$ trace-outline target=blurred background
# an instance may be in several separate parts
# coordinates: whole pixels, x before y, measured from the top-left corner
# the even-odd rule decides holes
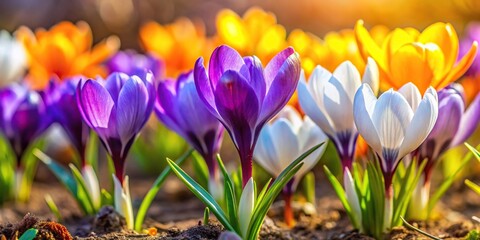
[[[173,22],[176,18],[183,16],[204,21],[208,34],[213,34],[215,26],[215,18],[218,11],[224,8],[229,8],[242,15],[250,6],[258,6],[277,15],[277,22],[284,26],[288,32],[296,28],[301,28],[305,31],[311,32],[321,37],[327,32],[347,28],[353,28],[357,19],[364,19],[368,27],[379,24],[383,24],[390,28],[411,26],[422,29],[432,23],[439,21],[452,23],[460,35],[469,21],[480,20],[480,0],[446,0],[442,1],[434,0],[341,0],[333,1],[299,0],[292,1],[288,0],[155,0],[9,0],[1,0],[0,5],[0,28],[12,31],[22,25],[32,28],[42,27],[47,28],[63,20],[77,21],[84,20],[90,24],[96,42],[112,34],[119,36],[122,43],[122,49],[132,48],[139,49],[138,32],[141,25],[150,20],[154,20],[162,24]]]

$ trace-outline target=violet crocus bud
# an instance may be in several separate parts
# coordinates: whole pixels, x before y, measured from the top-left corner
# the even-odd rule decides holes
[[[292,48],[288,48],[279,53],[263,68],[262,64],[258,58],[254,56],[242,58],[237,51],[227,46],[223,45],[214,50],[210,59],[208,70],[204,67],[203,58],[197,60],[194,71],[195,84],[199,95],[207,108],[224,126],[229,133],[237,149],[241,160],[243,187],[252,176],[252,158],[258,136],[263,126],[285,106],[293,94],[298,83],[300,72],[300,61],[298,55]]]
[[[14,84],[0,90],[0,111],[1,115],[0,122],[0,129],[5,138],[8,140],[16,156],[17,163],[17,167],[21,167],[21,161],[29,145],[35,141],[51,124],[51,119],[47,113],[44,101],[40,94],[38,92],[28,89],[25,85]]]
[[[152,80],[153,74],[147,73],[140,76],[135,75],[131,76],[121,73],[113,73],[104,81],[100,79],[98,81],[90,79],[79,83],[76,90],[77,104],[83,119],[87,125],[97,133],[102,143],[111,157],[114,163],[118,180],[122,183],[125,172],[124,167],[126,158],[134,140],[148,119],[153,109],[156,94]]]
[[[171,79],[165,80],[158,83],[157,99],[155,107],[155,112],[159,119],[170,129],[174,131],[185,139],[204,159],[208,167],[209,173],[209,190],[212,194],[217,191],[216,199],[223,199],[222,191],[217,190],[224,188],[219,185],[219,173],[217,167],[216,156],[219,152],[223,137],[224,128],[218,120],[204,105],[201,101],[196,89],[193,76],[193,71],[185,74],[181,74],[176,81]]]

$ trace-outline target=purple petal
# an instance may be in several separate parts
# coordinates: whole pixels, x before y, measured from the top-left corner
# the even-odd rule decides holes
[[[259,107],[255,92],[251,86],[247,83],[245,79],[236,72],[230,70],[223,75],[221,80],[218,84],[215,92],[217,109],[222,118],[223,122],[230,134],[240,152],[250,150],[253,144],[253,131],[259,112]]]
[[[460,123],[464,109],[464,105],[463,100],[459,94],[452,94],[442,99],[439,103],[438,118],[432,130],[427,139],[435,141],[435,144],[439,146],[443,146],[445,142],[451,142],[460,128],[461,127]]]
[[[184,136],[181,124],[178,119],[180,114],[176,105],[177,98],[176,94],[176,84],[174,80],[167,80],[159,82],[157,92],[157,99],[155,107],[155,112],[157,116],[167,127],[181,135]]]
[[[276,77],[283,66],[285,62],[289,58],[295,53],[294,49],[291,47],[285,49],[281,52],[276,55],[268,64],[265,68],[264,73],[266,82],[267,92],[270,87],[270,86]],[[298,56],[296,61],[300,62],[299,61]],[[300,66],[297,67],[300,68]]]
[[[121,90],[126,81],[130,78],[129,76],[123,73],[115,72],[117,73],[113,73],[108,76],[104,83],[105,88],[110,94],[114,102],[117,102],[119,95],[119,93]]]
[[[99,135],[103,135],[105,133],[101,130],[109,128],[109,123],[112,112],[114,106],[114,102],[108,91],[99,83],[93,80],[87,80],[82,87],[82,82],[80,82],[77,88],[77,103],[80,111],[84,120],[90,128],[94,129]]]
[[[288,56],[275,74],[271,72],[278,64],[280,59],[282,59],[285,54],[294,51],[290,48],[288,48],[277,55],[269,64],[265,70],[265,74],[267,83],[267,92],[264,100],[262,106],[261,114],[259,120],[259,125],[262,125],[279,112],[288,102],[295,91],[298,84],[301,69],[300,65],[300,61],[297,54],[294,52]],[[269,76],[274,76],[274,80],[268,86]],[[267,71],[268,68],[270,72]]]
[[[125,144],[135,137],[143,126],[146,120],[149,116],[150,112],[147,112],[148,102],[149,97],[147,88],[142,80],[136,76],[132,76],[123,86],[119,94],[116,112],[117,127],[119,135],[122,141],[122,144]]]
[[[205,67],[203,65],[203,58],[199,58],[195,63],[194,74],[194,79],[197,91],[199,96],[202,100],[209,111],[218,118],[219,118],[215,103],[214,87],[208,77],[206,71]]]
[[[244,58],[245,64],[240,70],[240,74],[245,77],[245,78],[255,91],[258,99],[259,99],[259,104],[264,101],[263,100],[265,96],[266,90],[266,88],[265,81],[263,73],[263,68],[262,64],[259,59],[255,56],[251,57],[246,57]]]
[[[473,101],[465,112],[460,123],[460,127],[457,133],[452,141],[451,146],[456,146],[462,143],[468,139],[473,133],[477,127],[480,120],[480,94],[477,94],[477,95]]]
[[[244,64],[243,60],[239,53],[235,50],[225,45],[216,48],[212,54],[209,64],[209,70],[208,74],[212,85],[214,88],[220,80],[223,74],[228,70],[233,70],[238,72]]]

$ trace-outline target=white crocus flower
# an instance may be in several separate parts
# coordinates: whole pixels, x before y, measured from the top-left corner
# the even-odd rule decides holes
[[[292,107],[286,106],[271,123],[266,125],[261,132],[255,149],[254,156],[255,160],[267,171],[272,175],[276,177],[288,166],[296,159],[311,148],[320,143],[328,141],[327,137],[319,127],[314,124],[310,118],[306,116],[302,119],[301,115]],[[300,179],[309,171],[314,167],[324,152],[327,144],[324,144],[303,160],[304,163],[294,177],[294,181],[292,187],[293,192]]]
[[[355,145],[358,134],[354,121],[353,114],[353,102],[356,91],[361,86],[362,82],[370,85],[374,92],[378,92],[379,82],[378,78],[379,74],[377,65],[373,59],[369,58],[362,80],[356,67],[349,61],[344,62],[337,67],[333,73],[332,73],[318,65],[306,83],[303,73],[300,80],[298,90],[299,101],[300,105],[304,111],[329,137],[333,142],[342,161],[343,167],[351,168],[355,150]]]
[[[376,152],[379,157],[382,170],[384,177],[386,190],[385,215],[385,220],[384,224],[385,228],[389,228],[391,224],[391,219],[393,203],[393,190],[391,186],[394,172],[401,159],[414,150],[423,142],[431,131],[436,121],[438,114],[438,99],[436,91],[430,87],[425,93],[422,100],[418,89],[412,84],[407,84],[401,88],[398,92],[391,89],[384,93],[377,99],[374,93],[369,85],[363,84],[357,92],[355,96],[354,105],[354,119],[359,132],[371,148]]]
[[[20,81],[25,71],[27,63],[27,58],[25,50],[22,44],[19,42],[6,31],[2,30],[0,32],[0,87],[6,86],[14,82]]]
[[[90,165],[86,165],[82,167],[82,172],[81,170],[82,178],[83,178],[88,192],[92,199],[94,207],[98,210],[101,206],[101,198],[100,189],[97,176],[92,166]]]
[[[130,195],[129,186],[129,179],[126,175],[122,185],[117,177],[113,174],[114,186],[114,197],[115,209],[119,214],[125,218],[127,225],[127,229],[133,229],[134,225],[133,211],[132,206]]]
[[[250,178],[243,190],[240,198],[238,210],[238,218],[240,229],[242,236],[242,237],[246,237],[250,222],[253,212],[255,205],[255,190],[253,178]]]

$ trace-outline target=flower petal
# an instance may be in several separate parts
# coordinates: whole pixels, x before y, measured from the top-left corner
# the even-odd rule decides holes
[[[369,57],[367,60],[367,63],[364,74],[362,78],[362,83],[365,83],[369,84],[375,95],[375,96],[378,95],[379,89],[379,69],[374,59]]]
[[[117,72],[118,73],[113,73],[109,75],[107,79],[106,78],[104,84],[105,89],[109,92],[114,102],[117,102],[119,94],[122,88],[126,81],[128,81],[130,77],[126,74]]]
[[[228,70],[239,71],[244,64],[243,58],[240,55],[236,50],[226,45],[221,46],[216,48],[212,54],[209,63],[209,70],[208,74],[212,86],[215,87],[220,80],[223,74]]]
[[[408,83],[402,86],[398,91],[401,95],[402,94],[407,101],[414,112],[415,112],[422,99],[422,97],[418,89],[412,82],[408,82]]]
[[[295,54],[295,50],[290,47],[285,49],[276,55],[267,65],[264,70],[265,80],[266,82],[267,92],[270,87],[272,83],[277,76],[286,61],[294,54]]]
[[[373,122],[372,118],[375,107],[377,100],[373,92],[368,84],[362,84],[355,96],[354,103],[353,112],[354,116],[354,120],[358,131],[375,152],[380,153],[382,148],[377,129]]]
[[[336,132],[351,132],[356,131],[353,116],[353,102],[354,94],[356,89],[353,89],[353,95],[349,96],[350,92],[352,92],[352,89],[345,89],[343,84],[338,80],[332,76],[330,80],[325,84],[324,92],[324,96],[323,100],[325,109],[325,113],[328,114],[329,118]],[[359,75],[358,77],[358,84],[360,84]]]
[[[478,126],[480,119],[480,94],[477,95],[468,108],[465,112],[463,116],[459,125],[460,127],[457,133],[452,141],[451,146],[456,146],[462,143],[468,139],[473,133]]]
[[[212,85],[212,83],[208,77],[205,68],[203,64],[203,58],[201,57],[196,61],[194,69],[194,79],[196,88],[199,96],[202,100],[209,111],[218,118],[220,118],[216,109],[215,100],[214,90],[216,87],[216,85]]]
[[[109,127],[109,122],[112,111],[114,104],[114,102],[109,92],[101,85],[97,82],[93,80],[88,80],[81,86],[82,83],[79,83],[77,94],[78,97],[77,102],[83,118],[89,127],[93,129],[97,129],[101,128],[105,129]]]
[[[338,66],[333,73],[334,78],[339,82],[350,102],[352,103],[355,94],[357,90],[361,84],[361,80],[360,75],[358,71],[354,65],[349,61],[345,61]],[[324,93],[330,93],[327,89]],[[341,86],[337,86],[337,88]]]

